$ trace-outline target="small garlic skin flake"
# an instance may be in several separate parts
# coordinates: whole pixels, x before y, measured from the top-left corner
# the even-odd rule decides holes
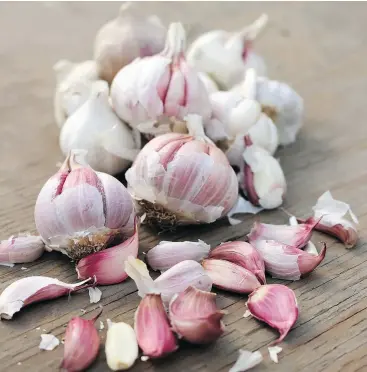
[[[50,334],[41,334],[41,341],[39,345],[39,348],[42,350],[51,351],[55,349],[60,343],[60,341],[54,335]]]
[[[274,347],[268,347],[269,354],[270,358],[274,363],[278,363],[278,355],[283,349],[281,347],[277,346],[272,346]]]
[[[100,300],[102,296],[102,294],[101,290],[95,287],[96,288],[89,287],[91,288],[88,288],[90,300],[90,303],[98,303]]]
[[[260,351],[251,352],[247,350],[239,350],[239,356],[235,364],[230,368],[229,372],[243,372],[248,370],[254,367],[259,364],[264,360]]]

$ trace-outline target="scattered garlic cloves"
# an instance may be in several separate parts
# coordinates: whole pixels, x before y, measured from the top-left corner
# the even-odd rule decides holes
[[[211,251],[208,258],[213,259],[219,259],[229,261],[242,267],[252,272],[262,284],[266,284],[265,271],[265,267],[264,262],[260,255],[254,247],[250,244],[246,242],[240,241],[232,241],[230,242],[222,243]]]
[[[134,328],[138,343],[145,356],[152,358],[158,358],[173,352],[177,350],[178,346],[174,335],[171,329],[169,321],[160,294],[147,294],[141,301],[135,314]]]
[[[239,293],[250,293],[252,292],[261,285],[256,276],[250,271],[241,266],[235,264],[231,262],[217,259],[206,259],[201,263],[206,272],[212,280],[215,287],[226,290]]]
[[[249,299],[247,303],[248,309],[255,318],[266,323],[271,327],[277,329],[281,336],[271,344],[276,344],[282,341],[286,336],[297,320],[299,313],[297,302],[294,292],[291,289],[284,285],[276,284],[262,286],[249,295]]]
[[[64,356],[60,366],[68,371],[84,371],[97,357],[100,345],[100,339],[97,331],[94,325],[95,322],[102,312],[102,308],[99,313],[93,318],[89,320],[78,317],[72,318],[69,322],[66,329],[64,345]]]
[[[238,358],[236,362],[231,368],[228,372],[243,372],[248,370],[254,367],[259,364],[263,361],[263,357],[260,351],[251,352],[247,350],[241,350],[240,348]]]
[[[162,241],[147,253],[146,258],[149,265],[153,270],[166,270],[183,261],[188,260],[200,261],[208,255],[211,246],[200,240],[197,242],[186,241],[184,242],[180,242]]]
[[[192,343],[197,344],[204,344],[212,342],[219,338],[224,333],[224,325],[221,319],[225,313],[219,310],[216,305],[216,294],[199,290],[191,286],[184,291],[172,298],[169,307],[169,314],[172,326],[174,330],[179,336]]]
[[[11,319],[14,313],[18,312],[22,308],[32,303],[52,299],[63,296],[87,287],[89,286],[88,282],[91,281],[91,277],[81,282],[73,284],[65,283],[53,278],[41,276],[32,276],[17,280],[8,286],[0,295],[0,318]]]
[[[134,330],[131,326],[123,322],[115,323],[107,319],[108,328],[105,345],[106,360],[109,368],[114,371],[126,370],[132,367],[138,357],[139,348]]]

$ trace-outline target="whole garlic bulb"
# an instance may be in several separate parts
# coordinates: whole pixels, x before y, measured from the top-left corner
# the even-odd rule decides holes
[[[57,125],[61,128],[68,117],[73,113],[88,99],[91,89],[92,83],[98,79],[97,67],[95,61],[90,60],[79,63],[73,63],[67,60],[61,60],[53,66],[56,77],[57,83],[54,98],[54,114]]]
[[[166,30],[158,17],[154,16],[147,17],[137,14],[132,7],[135,6],[133,2],[127,2],[122,5],[117,18],[110,21],[101,27],[96,36],[94,47],[94,58],[97,64],[98,72],[100,78],[111,83],[113,79],[120,69],[132,62],[135,58],[149,56],[156,54],[162,51],[165,44]]]
[[[196,115],[189,115],[186,119],[190,135],[171,133],[159,136],[150,141],[140,152],[132,167],[126,173],[129,190],[146,215],[146,222],[151,223],[157,223],[163,226],[172,226],[179,224],[210,223],[224,216],[229,212],[236,202],[238,194],[238,185],[236,175],[222,151],[217,148],[204,134],[200,117]]]
[[[253,51],[252,44],[261,30],[264,28],[268,20],[268,16],[265,13],[254,22],[240,31],[231,33],[223,30],[213,30],[202,35],[192,43],[187,54],[187,60],[190,65],[195,67],[200,71],[205,72],[211,76],[222,90],[228,90],[243,79],[243,76],[247,69],[254,68],[260,76],[266,76],[266,67],[262,58]]]
[[[185,31],[181,23],[171,23],[167,35],[166,46],[163,52],[155,56],[138,59],[121,69],[113,81],[111,88],[111,97],[113,107],[119,117],[133,127],[143,133],[152,134],[160,134],[174,131],[186,133],[187,129],[183,122],[184,117],[189,114],[197,114],[202,116],[205,121],[210,117],[211,109],[208,94],[204,85],[195,70],[187,65],[184,55],[186,37]]]
[[[108,94],[109,92],[108,82],[100,80],[94,83],[88,100],[74,113],[67,119],[61,131],[60,138],[60,147],[65,157],[72,149],[82,149],[87,150],[86,159],[88,163],[94,170],[107,173],[113,175],[125,170],[135,158],[139,151],[136,145],[131,131],[126,124],[122,122],[115,114],[110,106]]]
[[[60,251],[74,259],[79,259],[88,255],[106,248],[109,244],[124,237],[133,235],[134,229],[135,212],[132,199],[124,186],[115,178],[107,174],[94,171],[84,160],[85,151],[75,151],[71,152],[58,172],[47,181],[39,193],[35,207],[35,221],[37,229],[48,249]]]

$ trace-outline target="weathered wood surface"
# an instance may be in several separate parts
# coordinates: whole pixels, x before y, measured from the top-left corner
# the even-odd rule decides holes
[[[269,13],[271,21],[267,32],[258,43],[259,51],[267,58],[271,76],[291,82],[304,98],[306,106],[306,123],[296,144],[278,151],[287,178],[289,189],[285,206],[292,213],[305,217],[320,194],[329,188],[335,197],[349,202],[360,219],[361,241],[356,249],[349,251],[332,239],[316,234],[313,241],[327,240],[329,249],[322,265],[309,278],[290,284],[298,296],[301,316],[284,343],[278,366],[268,361],[266,347],[276,336],[275,332],[255,320],[244,317],[246,297],[219,292],[219,305],[230,313],[225,318],[227,332],[216,344],[201,348],[186,346],[170,357],[153,363],[138,361],[132,371],[227,371],[236,358],[238,349],[263,350],[267,361],[255,371],[366,371],[367,313],[366,237],[367,215],[367,133],[366,126],[367,108],[366,41],[367,29],[365,18],[367,3],[184,3],[147,3],[141,6],[146,13],[156,12],[165,22],[180,20],[190,25],[193,33],[216,27],[236,30],[265,11]],[[36,197],[45,180],[56,171],[55,163],[62,159],[58,146],[58,131],[54,123],[52,106],[54,79],[51,66],[60,58],[80,60],[91,57],[93,36],[101,24],[116,14],[119,3],[0,3],[0,119],[0,206],[0,234],[3,239],[18,231],[34,231],[33,208]],[[62,339],[67,321],[85,309],[88,315],[98,306],[89,304],[88,293],[79,293],[71,297],[34,305],[17,314],[13,320],[0,322],[0,371],[57,371],[63,351],[62,345],[52,352],[40,352],[38,346],[43,328]],[[146,251],[160,239],[202,239],[213,245],[245,236],[254,218],[247,217],[244,223],[231,228],[225,221],[213,225],[180,230],[174,235],[157,236],[145,230],[141,234],[141,251]],[[70,282],[76,280],[75,268],[60,254],[46,254],[36,262],[11,268],[0,267],[0,291],[15,280],[29,275],[46,275]],[[139,301],[133,281],[128,280],[121,285],[102,287],[104,312],[101,317],[133,323],[133,315]],[[261,214],[263,220],[278,223],[287,221],[282,211]],[[106,371],[105,355],[102,349],[91,371]]]

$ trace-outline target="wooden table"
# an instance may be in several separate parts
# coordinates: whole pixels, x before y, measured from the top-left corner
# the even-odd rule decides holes
[[[188,24],[195,33],[214,28],[236,29],[256,18],[262,12],[267,11],[271,21],[267,31],[258,43],[258,50],[267,58],[271,77],[290,82],[305,99],[306,113],[305,125],[296,143],[278,152],[289,186],[285,208],[300,216],[306,216],[318,197],[329,188],[335,197],[350,203],[360,220],[360,244],[350,252],[333,239],[314,233],[313,241],[327,240],[329,250],[321,266],[309,278],[288,284],[295,290],[300,306],[300,318],[284,342],[278,366],[268,360],[266,346],[277,336],[274,331],[253,319],[243,318],[246,297],[218,292],[218,304],[229,312],[225,319],[227,327],[225,335],[213,345],[201,348],[185,346],[171,357],[152,363],[138,361],[132,371],[227,371],[237,357],[237,349],[262,350],[266,360],[256,371],[367,371],[367,276],[366,272],[367,180],[367,131],[366,126],[367,108],[366,41],[367,29],[365,18],[367,4],[359,3],[147,3],[141,6],[146,13],[156,12],[166,22],[180,20]],[[91,58],[93,38],[98,27],[116,14],[119,3],[0,3],[0,139],[0,222],[2,239],[20,231],[34,231],[33,210],[35,200],[42,185],[56,170],[55,164],[62,159],[58,146],[58,130],[54,122],[52,102],[55,82],[51,66],[60,58],[69,58],[76,61]],[[88,293],[82,292],[71,297],[34,305],[18,313],[13,320],[0,322],[0,371],[57,371],[63,352],[63,345],[50,352],[39,350],[40,334],[47,330],[62,339],[67,321],[85,309],[87,318],[98,305],[89,303]],[[146,251],[161,239],[202,239],[214,246],[222,241],[244,238],[255,218],[247,216],[242,224],[232,227],[225,222],[200,227],[183,229],[174,234],[157,236],[146,230],[141,231],[141,252]],[[69,282],[77,280],[74,268],[65,256],[52,253],[31,264],[17,265],[12,268],[0,267],[0,290],[18,278],[33,275],[51,276]],[[121,284],[102,288],[103,321],[107,318],[133,323],[133,315],[139,301],[134,283],[129,280]],[[283,223],[287,219],[281,211],[260,214],[264,222]],[[102,349],[91,371],[106,371],[105,355]]]

